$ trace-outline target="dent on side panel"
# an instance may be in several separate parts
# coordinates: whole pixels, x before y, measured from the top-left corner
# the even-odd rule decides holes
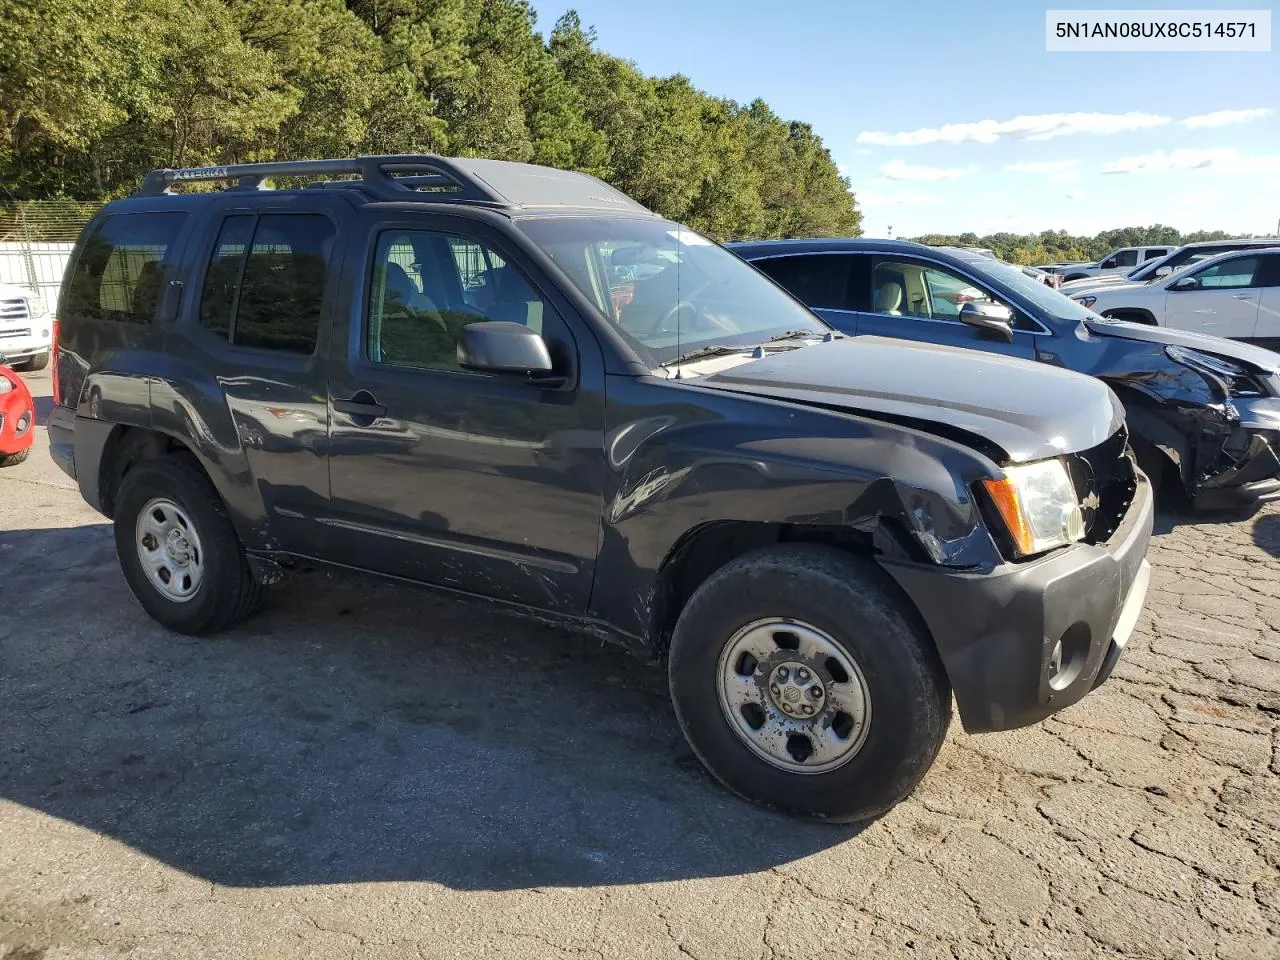
[[[154,430],[182,440],[204,465],[209,476],[228,509],[239,534],[248,548],[268,549],[265,513],[253,482],[239,432],[231,417],[224,393],[217,379],[193,364],[177,361],[164,374],[153,379],[151,392]]]
[[[707,524],[729,521],[857,531],[874,539],[888,519],[909,536],[906,548],[922,561],[960,567],[985,567],[999,559],[970,493],[970,484],[998,469],[983,457],[947,441],[878,421],[711,391],[698,391],[687,405],[670,400],[679,393],[669,383],[656,389],[642,380],[610,381],[610,416],[606,440],[607,483],[601,560],[591,608],[594,614],[639,637],[648,633],[656,574],[682,537]]]

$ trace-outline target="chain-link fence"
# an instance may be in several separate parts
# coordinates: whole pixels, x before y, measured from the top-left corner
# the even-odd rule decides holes
[[[65,268],[75,242],[84,226],[99,208],[97,204],[66,200],[22,201],[6,206],[0,206],[0,282],[38,291],[56,312],[58,294]]]

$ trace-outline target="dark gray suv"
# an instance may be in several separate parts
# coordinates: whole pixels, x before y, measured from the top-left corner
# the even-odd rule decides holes
[[[212,633],[251,613],[267,585],[301,562],[367,572],[502,603],[614,639],[667,662],[675,713],[697,756],[732,790],[777,807],[840,820],[873,816],[906,796],[929,768],[948,728],[953,691],[966,729],[979,733],[1034,723],[1103,683],[1123,650],[1144,601],[1151,490],[1130,456],[1121,405],[1103,383],[1065,371],[931,346],[846,339],[734,255],[590,177],[519,164],[431,157],[384,157],[154,172],[135,196],[108,205],[85,230],[64,281],[50,436],[53,455],[92,505],[113,520],[119,561],[136,599],[159,622],[184,633]],[[313,181],[307,187],[268,189],[271,177]],[[216,192],[179,192],[186,182],[227,185]]]

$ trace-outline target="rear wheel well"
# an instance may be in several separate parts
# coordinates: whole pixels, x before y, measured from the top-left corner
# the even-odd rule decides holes
[[[112,432],[104,449],[99,474],[100,493],[103,512],[109,517],[113,517],[116,496],[125,475],[137,464],[156,457],[191,451],[182,442],[164,434],[144,428],[120,426]]]
[[[879,532],[875,534],[848,526],[833,527],[739,521],[722,521],[703,524],[686,534],[669,553],[658,573],[651,612],[650,641],[655,655],[665,657],[677,621],[686,604],[701,585],[721,567],[750,551],[782,543],[813,543],[833,547],[867,559],[882,551],[922,559],[920,551],[905,530],[889,519],[881,518]]]

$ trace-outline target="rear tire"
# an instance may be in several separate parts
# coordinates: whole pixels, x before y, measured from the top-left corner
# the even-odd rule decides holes
[[[0,455],[0,468],[12,466],[22,463],[27,459],[30,453],[30,447],[28,449],[11,454],[4,455]]]
[[[715,777],[739,795],[781,809],[836,821],[864,820],[881,814],[908,796],[932,765],[950,723],[950,689],[933,643],[913,607],[883,572],[866,561],[826,546],[795,544],[757,550],[728,563],[699,587],[680,615],[671,644],[668,676],[676,716],[695,754]]]
[[[252,576],[244,551],[222,501],[205,474],[189,455],[169,455],[145,461],[126,472],[115,499],[114,532],[118,558],[132,593],[151,617],[174,631],[194,635],[214,633],[249,615],[261,599],[262,587]]]

